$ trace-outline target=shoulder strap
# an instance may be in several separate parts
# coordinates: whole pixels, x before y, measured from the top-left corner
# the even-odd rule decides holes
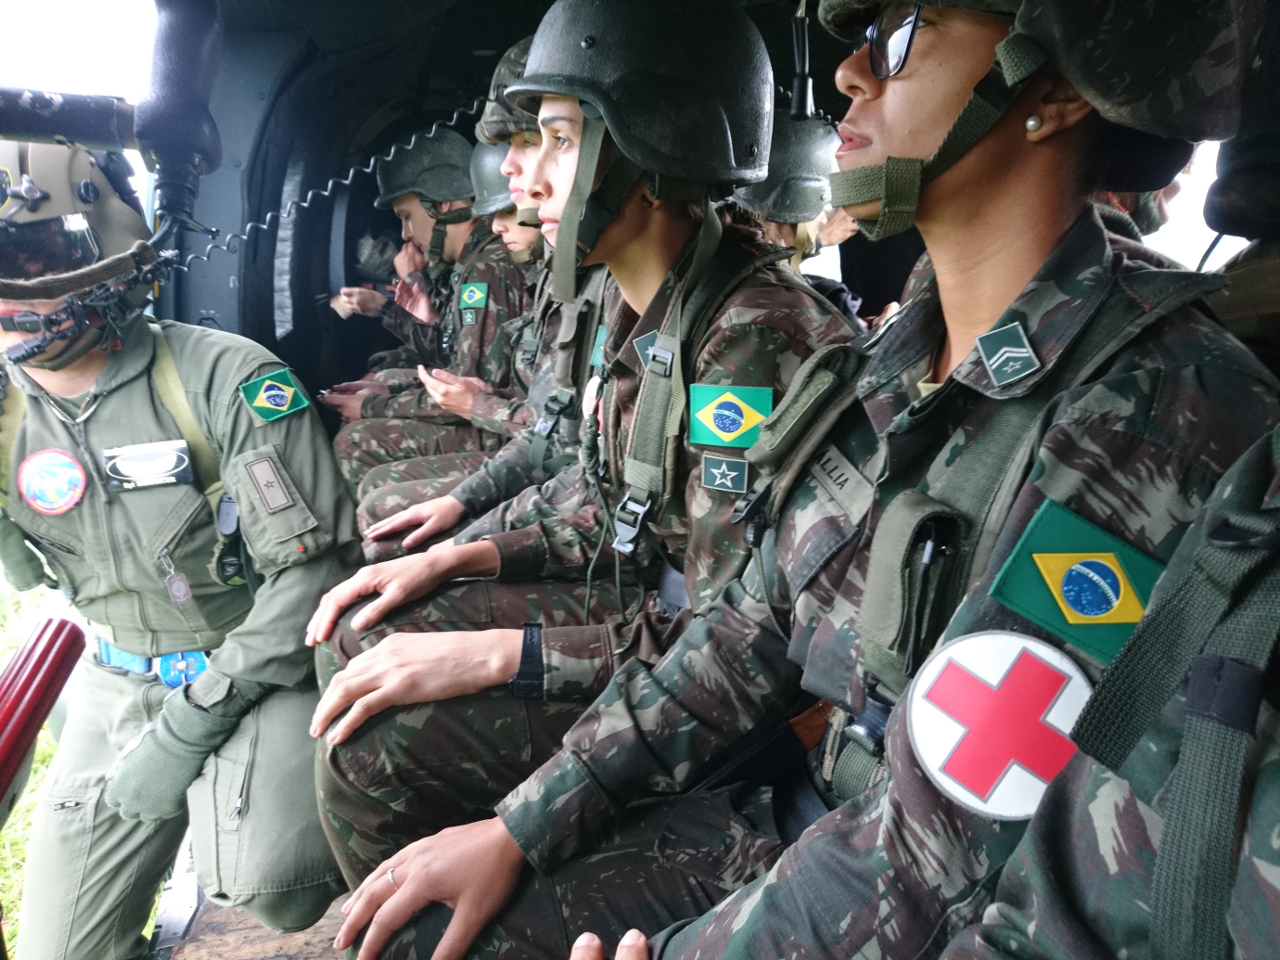
[[[5,388],[0,395],[0,510],[6,509],[12,469],[13,452],[19,429],[25,413],[25,393],[13,383],[6,371],[0,374]]]
[[[1112,770],[1120,767],[1187,674],[1186,721],[1177,764],[1164,789],[1162,838],[1153,877],[1151,930],[1154,956],[1169,960],[1228,956],[1227,915],[1235,863],[1236,830],[1244,770],[1280,620],[1280,517],[1259,508],[1274,472],[1270,436],[1251,449],[1220,482],[1214,495],[1172,560],[1145,617],[1097,687],[1071,734],[1081,749]]]
[[[190,448],[195,472],[202,490],[215,514],[223,492],[219,460],[196,420],[190,406],[173,356],[161,329],[158,324],[148,324],[155,338],[155,356],[152,368],[152,380],[162,403],[173,418],[183,438]]]
[[[668,455],[680,433],[685,409],[686,384],[684,377],[685,354],[689,345],[699,343],[715,314],[744,278],[760,267],[785,259],[788,253],[779,247],[756,252],[732,242],[720,245],[683,306],[675,303],[654,343],[642,376],[636,415],[625,458],[624,479],[627,487],[619,509],[625,515],[613,547],[624,553],[631,553],[640,523],[647,515],[651,521],[660,515],[673,491],[668,473],[674,468]]]

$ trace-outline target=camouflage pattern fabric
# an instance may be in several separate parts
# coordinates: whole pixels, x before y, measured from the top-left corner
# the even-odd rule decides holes
[[[1226,329],[1246,344],[1273,373],[1280,375],[1280,239],[1255,241],[1225,264],[1222,270],[1229,284],[1224,290],[1210,296],[1207,301]]]
[[[442,338],[448,343],[449,371],[459,376],[477,377],[499,390],[508,387],[510,344],[500,335],[504,325],[528,313],[531,306],[524,270],[514,261],[501,238],[491,232],[491,217],[482,217],[477,220],[453,270],[451,299],[440,323]],[[391,396],[371,395],[365,399],[361,412],[364,418],[434,418],[442,413],[423,388],[419,386]],[[462,302],[466,289],[477,284],[487,285],[485,303],[472,307]]]
[[[864,647],[854,628],[862,604],[871,541],[888,504],[903,491],[930,491],[959,459],[1005,399],[1021,394],[1053,368],[1092,318],[1133,307],[1126,279],[1153,269],[1121,255],[1091,211],[1082,216],[1005,316],[1020,321],[1044,370],[1003,388],[995,385],[977,353],[966,359],[941,389],[923,398],[917,384],[926,379],[943,326],[936,286],[927,285],[887,329],[856,384],[861,403],[849,407],[791,493],[778,522],[766,535],[760,555],[654,667],[628,662],[567,736],[561,751],[499,805],[497,812],[537,872],[549,876],[573,863],[581,871],[612,852],[600,844],[630,802],[692,789],[744,739],[779,723],[806,690],[854,716],[865,707],[868,682]],[[1039,420],[1027,478],[1015,489],[1006,523],[940,640],[1002,628],[1050,642],[1096,680],[1102,663],[992,598],[989,590],[1034,514],[1048,500],[1151,557],[1166,561],[1225,469],[1280,415],[1276,383],[1245,350],[1191,304],[1213,281],[1172,272],[1157,317],[1104,364],[1089,382],[1057,396]],[[654,944],[662,956],[871,956],[891,958],[935,955],[956,930],[978,918],[1026,824],[982,817],[944,796],[917,762],[900,709],[893,711],[886,736],[886,762],[869,788],[815,822],[765,876]],[[851,517],[824,482],[831,449],[877,482],[864,518]],[[643,894],[612,903],[616,927],[597,931],[608,941],[630,926]],[[821,784],[820,757],[810,754],[810,777]],[[645,879],[614,861],[641,891]]]
[[[317,650],[317,674],[323,688],[350,659],[393,633],[518,628],[525,622],[543,622],[549,696],[543,701],[518,700],[502,690],[380,713],[341,745],[321,747],[317,770],[324,825],[348,881],[357,884],[385,859],[412,840],[445,827],[491,816],[496,802],[556,750],[563,734],[580,714],[585,692],[572,679],[583,672],[576,663],[566,671],[562,665],[585,654],[599,659],[594,686],[602,686],[623,658],[637,655],[653,663],[681,630],[652,609],[653,597],[634,592],[620,599],[609,583],[594,588],[588,601],[585,586],[554,583],[512,585],[478,581],[445,588],[423,602],[407,605],[374,629],[358,635],[346,628]],[[625,603],[643,602],[645,615],[632,626],[622,626],[616,613]]]
[[[769,389],[780,399],[802,361],[821,345],[850,341],[854,332],[829,303],[782,265],[756,267],[727,298],[685,367],[685,383]],[[705,447],[689,441],[690,413],[686,394],[682,439],[676,451],[670,501],[661,515],[646,517],[644,535],[637,540],[636,559],[644,567],[663,554],[683,560],[686,587],[694,610],[700,609],[743,571],[750,555],[739,528],[728,521],[739,494],[704,487],[702,463],[705,454],[735,457],[741,452],[729,447]],[[601,354],[610,375],[603,389],[601,455],[608,468],[607,487],[615,504],[624,489],[621,474],[634,420],[643,367],[636,341],[661,329],[678,281],[673,271],[641,318],[621,299],[609,319]],[[606,528],[598,503],[578,515],[544,519],[536,525],[489,536],[500,555],[500,578],[509,582],[546,576],[581,579]],[[605,546],[604,557],[612,565],[612,546]]]
[[[357,527],[363,536],[372,525],[398,514],[411,506],[449,493],[467,478],[481,468],[490,457],[489,453],[449,454],[387,464],[371,469],[360,486],[360,502],[357,512]],[[364,539],[362,546],[366,563],[377,563],[404,555],[403,540],[410,530],[379,540]],[[393,471],[396,477],[414,477],[396,482],[383,482],[383,475]],[[448,532],[421,544],[420,550],[452,535]]]
[[[962,932],[943,954],[948,959],[1009,957],[1084,960],[1151,955],[1152,879],[1166,827],[1167,789],[1181,754],[1188,714],[1186,679],[1117,770],[1112,770],[1080,751],[1055,779],[1003,873],[995,899],[978,924]],[[1244,825],[1238,837],[1237,860],[1227,923],[1237,959],[1273,957],[1280,934],[1280,858],[1275,838],[1280,832],[1280,717],[1275,708],[1280,682],[1274,659],[1243,776],[1243,810],[1221,810],[1220,816]],[[1256,444],[1219,488],[1217,498],[1249,511],[1280,508],[1280,432]],[[1187,536],[1160,586],[1177,585],[1176,573],[1189,564],[1210,516],[1206,510],[1193,534]],[[1168,611],[1158,588],[1146,617],[1157,620]],[[1274,556],[1257,577],[1276,567]],[[1222,770],[1222,776],[1237,776],[1239,770]]]
[[[647,556],[627,561],[623,597],[609,589],[613,557],[601,568],[586,610],[586,579],[605,529],[599,503],[580,466],[522,494],[477,522],[491,530],[493,542],[533,532],[527,540],[545,548],[542,564],[530,563],[531,549],[502,553],[499,580],[520,583],[489,586],[511,599],[489,606],[492,627],[517,627],[524,622],[542,622],[545,699],[587,702],[599,693],[620,665],[638,655],[652,661],[674,638],[670,619],[657,611],[657,595],[630,584],[656,585],[657,548],[651,545]],[[777,267],[755,267],[739,280],[715,316],[695,353],[689,382],[766,387],[783,392],[805,357],[827,342],[847,341],[853,335],[844,320],[820,296]],[[750,557],[739,529],[727,521],[736,497],[712,493],[701,486],[700,450],[686,441],[679,456],[676,489],[685,491],[660,530],[670,555],[684,559],[686,582],[702,583],[712,576],[728,580],[742,571]],[[634,415],[642,368],[634,342],[636,334],[659,329],[678,284],[674,271],[643,318],[621,301],[610,318],[602,354],[613,375],[605,399],[605,444],[612,462],[619,462]],[[427,632],[443,629],[436,611],[448,590],[401,608],[367,635],[352,636],[349,611],[329,641],[331,661],[407,623]],[[345,748],[366,758],[347,767],[383,763],[381,744],[366,739],[367,724]],[[331,836],[358,835],[368,847],[379,820],[332,828]],[[495,774],[492,793],[479,804],[471,791],[471,809],[490,809],[502,797]],[[483,778],[487,752],[468,758],[471,778]],[[437,732],[424,728],[420,747],[426,767]],[[524,706],[508,697],[509,711],[525,715]],[[412,743],[395,760],[411,764]],[[348,863],[353,853],[344,847],[336,855]],[[461,543],[476,534],[471,528],[458,537]],[[689,590],[695,604],[702,602],[703,595]],[[348,789],[360,792],[360,784],[346,781]],[[325,817],[332,821],[337,813],[326,807]],[[394,838],[386,838],[386,849],[394,849]]]
[[[363,419],[345,424],[334,439],[334,450],[340,470],[354,491],[358,490],[367,473],[378,466],[421,457],[434,457],[443,454],[492,452],[502,444],[499,435],[480,430],[470,424],[442,411],[441,422],[400,418]]]
[[[447,487],[441,485],[441,470],[449,468],[449,460],[439,465],[437,457],[393,462],[370,470],[360,486],[361,517],[384,519],[409,506],[448,493],[464,504],[470,517],[478,517],[529,487],[549,481],[550,476],[532,463],[533,435],[527,428],[492,455],[464,455],[463,476]],[[550,297],[549,273],[543,273],[533,317],[517,321],[520,339],[513,353],[514,376],[527,385],[528,407],[543,416],[548,399],[562,390],[576,395],[585,381],[603,303],[580,302],[564,306]],[[576,460],[580,443],[578,433],[565,427],[574,420],[560,419],[549,438],[546,459],[569,456]],[[400,535],[376,543],[367,541],[363,548],[370,563],[403,555]],[[610,295],[616,302],[617,288],[609,281]],[[576,408],[568,416],[581,417]]]

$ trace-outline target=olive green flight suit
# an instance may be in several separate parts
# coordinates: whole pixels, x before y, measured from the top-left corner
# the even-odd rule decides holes
[[[144,954],[148,944],[140,935],[189,822],[199,883],[214,902],[241,905],[276,930],[312,925],[345,888],[317,820],[308,723],[318,697],[304,627],[320,596],[360,564],[353,507],[318,419],[278,359],[252,341],[221,332],[166,322],[156,328],[163,333],[196,424],[217,457],[222,481],[239,509],[239,532],[262,582],[255,588],[225,585],[214,576],[212,560],[225,543],[198,480],[121,490],[110,487],[104,449],[187,439],[156,385],[156,333],[135,314],[88,397],[56,399],[44,394],[20,368],[8,371],[25,395],[25,413],[16,435],[2,437],[13,448],[7,512],[40,551],[89,628],[86,654],[71,682],[67,721],[38,806],[28,850],[19,952],[23,960],[127,960]],[[253,705],[187,792],[187,813],[158,823],[123,819],[104,799],[108,777],[122,751],[158,713],[170,689],[155,676],[102,665],[98,638],[127,653],[149,658],[175,652],[208,651],[209,668],[193,682],[190,697],[216,713],[235,696]],[[277,405],[262,405],[261,387],[239,388],[274,373]]]

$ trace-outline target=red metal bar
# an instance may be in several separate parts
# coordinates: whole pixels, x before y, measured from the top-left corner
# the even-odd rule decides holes
[[[39,730],[46,720],[85,646],[84,634],[79,626],[69,620],[49,618],[44,621],[18,651],[0,676],[0,797],[7,795],[24,763],[34,746]]]

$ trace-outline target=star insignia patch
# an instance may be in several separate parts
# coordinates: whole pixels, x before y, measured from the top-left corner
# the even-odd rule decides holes
[[[296,385],[289,370],[283,369],[277,372],[246,383],[239,388],[244,402],[260,421],[269,422],[291,414],[310,406],[310,402]]]
[[[699,444],[740,448],[750,447],[758,437],[758,427],[773,410],[773,389],[766,387],[742,387],[707,384],[692,384],[690,388],[690,402],[693,415],[690,426],[690,441]]]
[[[709,489],[738,494],[746,493],[747,486],[748,465],[746,461],[707,455],[702,458],[702,485]]]

